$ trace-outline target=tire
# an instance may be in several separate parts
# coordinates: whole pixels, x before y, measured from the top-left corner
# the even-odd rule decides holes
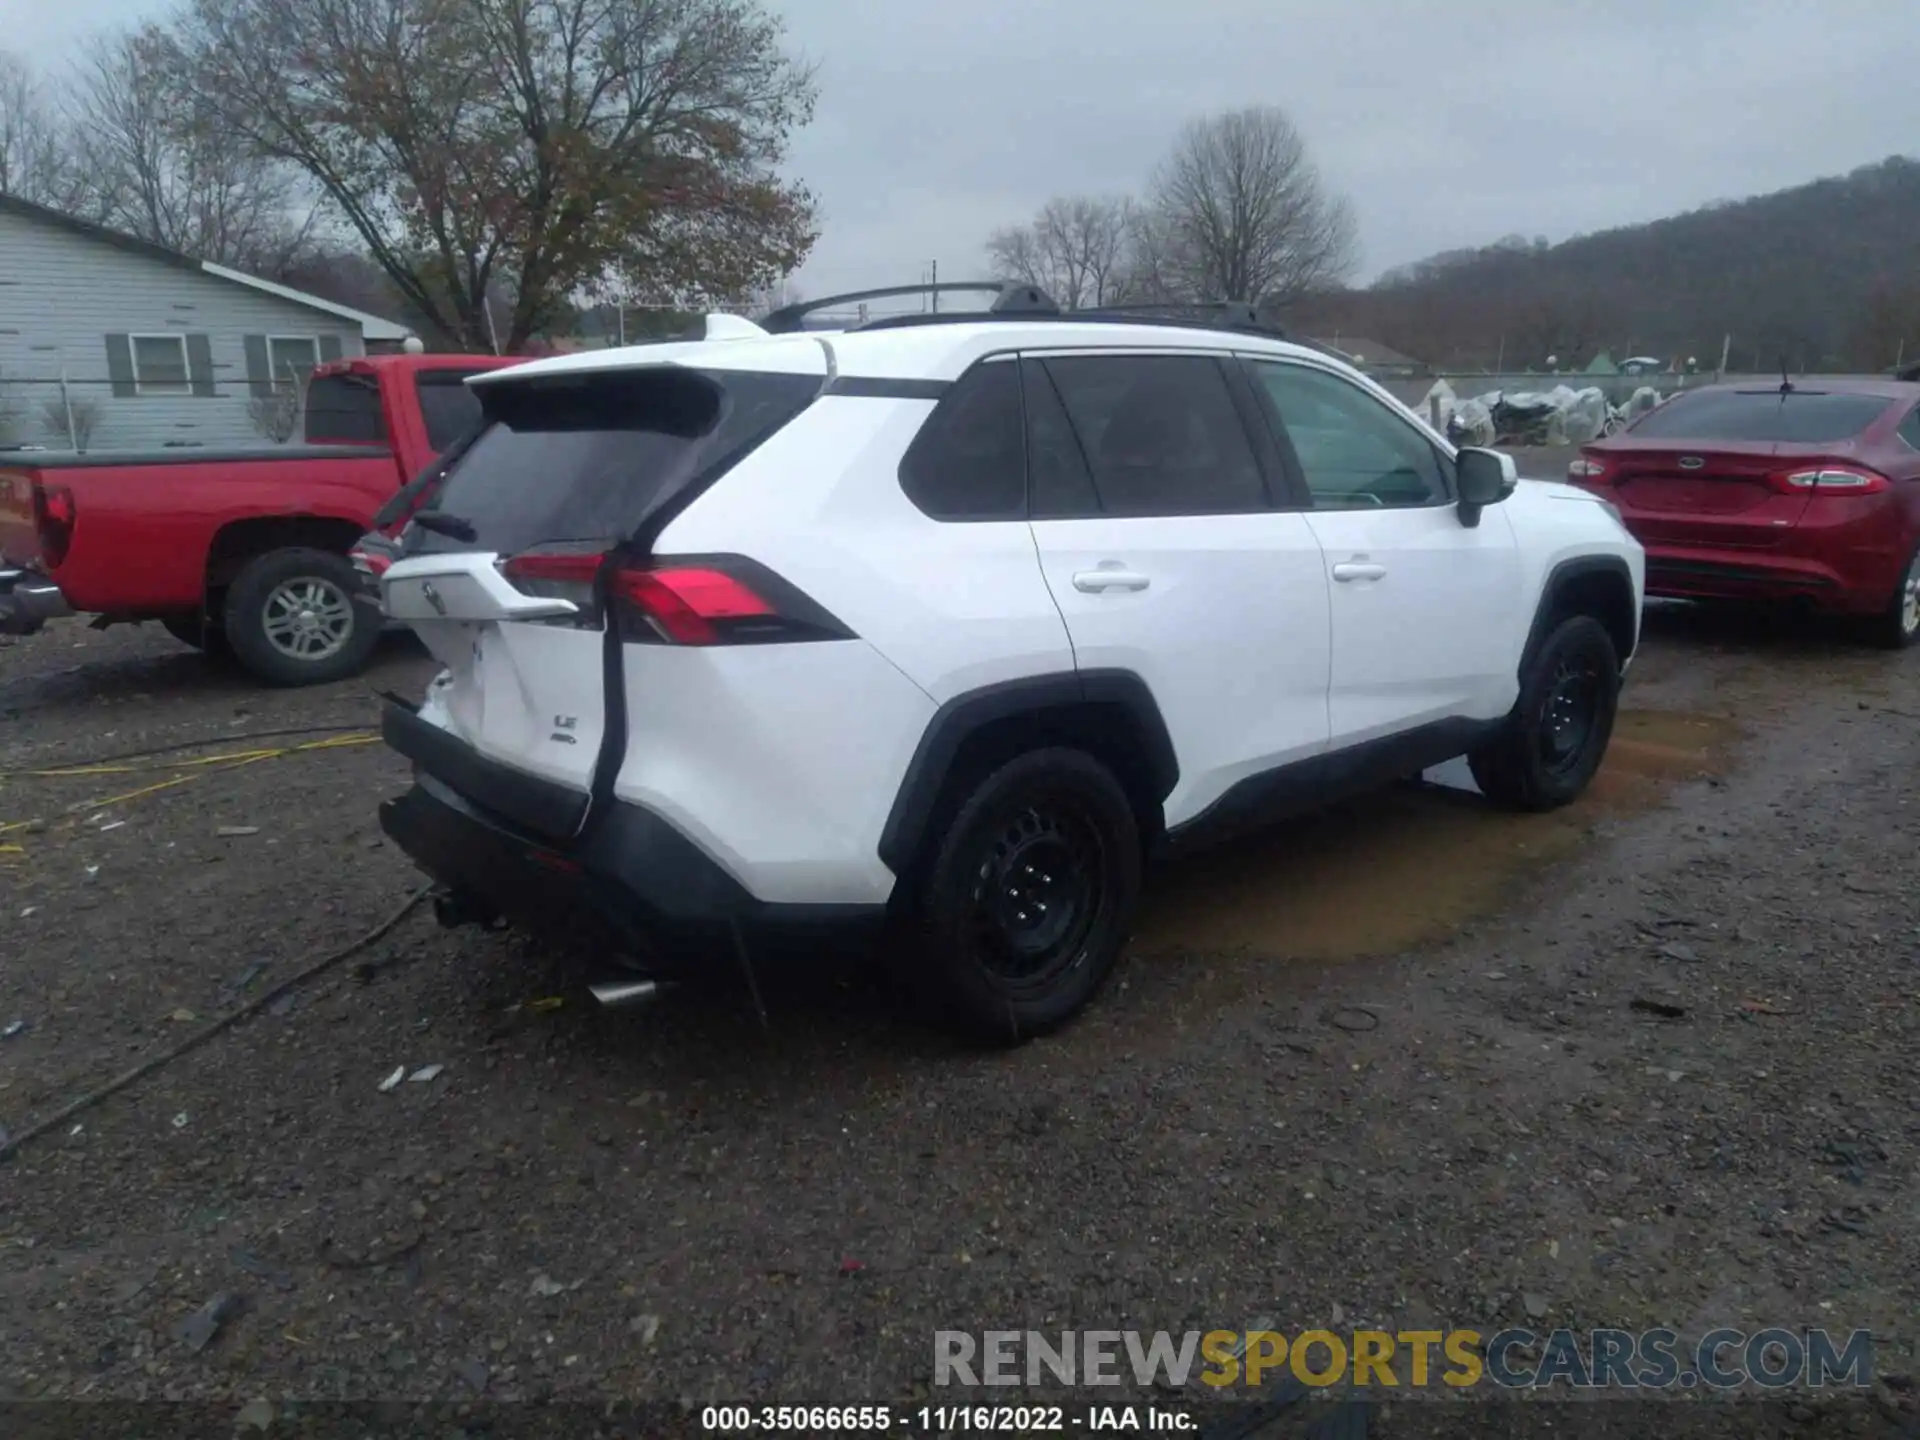
[[[1560,618],[1525,664],[1518,702],[1495,739],[1468,756],[1472,774],[1483,795],[1500,808],[1537,813],[1569,804],[1586,789],[1603,760],[1616,719],[1621,678],[1617,651],[1604,625],[1589,615]]]
[[[1870,638],[1881,647],[1893,650],[1907,649],[1920,640],[1920,549],[1916,549],[1905,568],[1886,609],[1870,621]]]
[[[1128,934],[1140,888],[1142,850],[1132,803],[1110,770],[1082,750],[1051,748],[1027,752],[994,770],[957,800],[915,884],[901,961],[913,986],[938,1021],[972,1040],[1009,1046],[1062,1025],[1088,1005],[1109,976]],[[1025,904],[1014,897],[1012,879],[1026,889]]]
[[[197,614],[181,613],[161,617],[160,624],[170,635],[181,643],[215,658],[226,658],[231,655],[223,628],[217,625],[209,625]]]
[[[270,551],[248,562],[228,588],[224,608],[224,631],[241,666],[257,679],[276,687],[298,687],[345,679],[363,670],[379,640],[380,626],[354,598],[359,583],[351,563],[342,556],[308,547]]]

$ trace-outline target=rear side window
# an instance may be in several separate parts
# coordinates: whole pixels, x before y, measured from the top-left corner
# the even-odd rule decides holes
[[[368,375],[348,373],[318,377],[309,384],[305,401],[304,438],[307,444],[387,444],[388,440],[377,380]]]
[[[1051,357],[1042,363],[1060,398],[1089,467],[1102,514],[1119,517],[1172,516],[1243,513],[1267,509],[1267,498],[1257,459],[1219,363],[1208,356],[1122,356]]]
[[[1022,367],[1028,438],[1028,459],[1032,517],[1036,519],[1071,518],[1101,514],[1099,498],[1079,442],[1054,385],[1041,362],[1024,361]]]
[[[698,370],[664,367],[493,382],[480,395],[487,427],[454,465],[425,508],[465,521],[473,538],[447,536],[415,526],[408,531],[410,552],[478,549],[510,554],[551,542],[625,540],[669,496],[732,465],[804,410],[821,387],[819,376]]]
[[[424,372],[416,377],[416,391],[430,447],[436,454],[443,453],[482,421],[482,409],[478,396],[465,382],[472,372]]]
[[[1905,418],[1897,431],[1901,439],[1910,447],[1920,451],[1920,408],[1917,408]]]
[[[1866,429],[1890,407],[1890,399],[1874,395],[1771,390],[1767,391],[1714,391],[1678,396],[1650,413],[1626,432],[1637,439],[1671,439],[1679,441],[1731,441],[1818,444],[1851,439]]]
[[[1023,449],[1019,366],[1011,360],[991,360],[968,370],[935,408],[903,456],[899,474],[903,492],[924,514],[941,521],[1018,520],[1025,516],[1027,479]]]

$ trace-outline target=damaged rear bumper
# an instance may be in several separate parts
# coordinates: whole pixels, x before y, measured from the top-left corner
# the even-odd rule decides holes
[[[386,743],[416,763],[413,787],[380,807],[380,822],[387,835],[444,891],[436,907],[443,924],[515,922],[530,930],[572,933],[622,953],[630,969],[663,979],[699,979],[733,964],[733,942],[747,939],[755,953],[868,945],[880,937],[885,907],[772,904],[758,900],[665,819],[640,805],[613,801],[596,811],[575,839],[551,838],[574,830],[585,798],[485,759],[402,705],[389,701],[382,721]]]
[[[21,636],[33,634],[41,628],[47,620],[71,615],[73,611],[56,584],[37,572],[21,568],[0,567],[0,633]]]

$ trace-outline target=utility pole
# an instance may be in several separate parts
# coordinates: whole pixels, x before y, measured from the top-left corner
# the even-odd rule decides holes
[[[935,260],[930,263],[930,284],[934,287],[930,292],[932,312],[937,314],[939,306],[938,289],[938,262]]]

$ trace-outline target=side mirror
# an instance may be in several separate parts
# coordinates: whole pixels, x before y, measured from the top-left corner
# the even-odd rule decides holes
[[[1456,483],[1460,521],[1467,528],[1477,527],[1484,507],[1499,503],[1512,494],[1518,483],[1517,468],[1510,454],[1469,446],[1458,451],[1456,458]]]

